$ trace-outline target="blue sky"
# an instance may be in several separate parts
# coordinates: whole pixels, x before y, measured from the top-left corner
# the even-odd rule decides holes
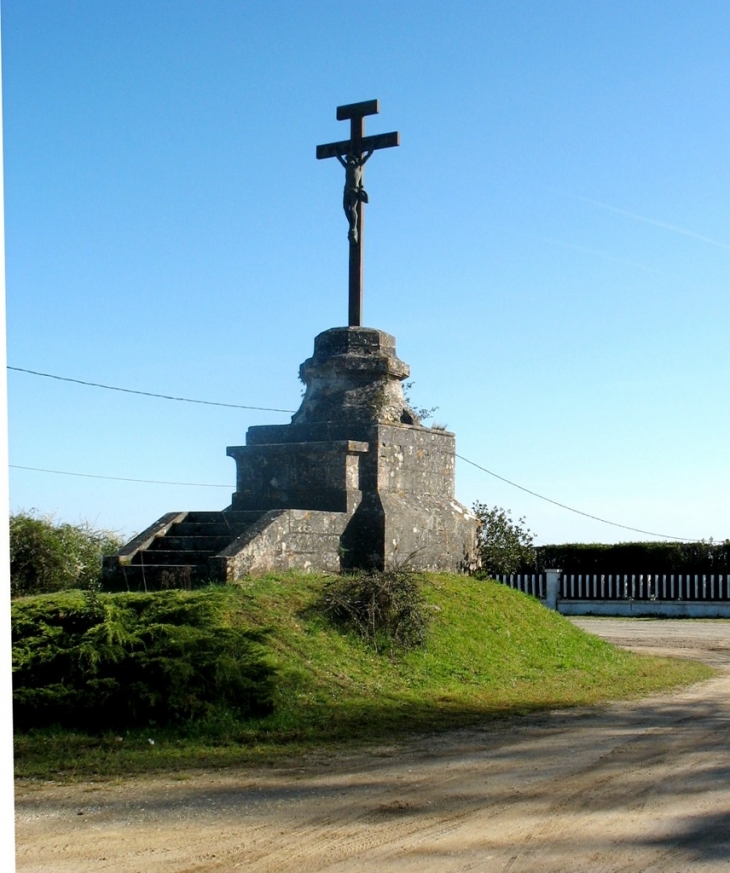
[[[402,147],[375,154],[366,171],[365,325],[393,332],[414,379],[413,398],[456,432],[459,454],[537,493],[620,524],[679,537],[730,537],[727,388],[730,255],[729,5],[723,2],[570,2],[372,2],[367,4],[165,0],[4,0],[2,7],[8,353],[9,365],[132,389],[245,405],[296,409],[300,401],[299,364],[310,355],[315,334],[346,322],[347,226],[341,210],[342,170],[335,161],[315,161],[316,144],[347,137],[347,124],[335,120],[336,105],[379,97],[382,114],[366,120],[369,133],[400,130]],[[132,533],[169,510],[224,508],[233,489],[234,465],[224,448],[244,443],[248,425],[288,422],[287,415],[176,403],[9,372],[9,460],[15,465],[105,476],[222,485],[218,488],[134,483],[10,469],[11,505]],[[458,461],[456,494],[467,505],[478,499],[524,516],[540,542],[647,539],[563,510]]]

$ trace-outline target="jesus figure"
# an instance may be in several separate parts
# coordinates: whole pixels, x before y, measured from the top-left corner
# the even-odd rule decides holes
[[[345,168],[346,173],[343,197],[343,206],[349,225],[348,239],[351,245],[356,245],[358,241],[358,207],[360,203],[369,203],[368,196],[363,186],[363,169],[366,162],[372,154],[372,150],[362,155],[348,154],[345,159],[339,154],[335,156]]]

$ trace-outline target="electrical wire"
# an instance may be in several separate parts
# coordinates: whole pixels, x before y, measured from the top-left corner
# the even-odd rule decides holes
[[[8,365],[6,369],[61,381],[126,393],[182,402],[230,408],[263,411],[285,413],[292,413],[296,410],[243,405],[187,398],[130,389],[56,375]]]
[[[240,409],[286,413],[293,413],[293,410],[233,404],[186,398],[130,389],[55,375],[28,369],[7,365],[7,369],[61,381],[74,383],[86,386],[162,399],[206,405]],[[679,541],[693,542],[697,539],[681,537],[653,532],[614,522],[572,507],[547,497],[518,484],[457,453],[457,458],[497,479],[537,498],[578,515],[615,527],[641,534]],[[55,474],[116,481],[124,481],[140,483],[196,487],[228,488],[232,486],[206,483],[189,483],[107,476],[41,468],[10,464],[10,468]]]
[[[524,492],[571,512],[605,524],[641,534],[681,541],[693,542],[697,539],[681,537],[653,532],[637,528],[611,521],[566,505],[524,487],[497,474],[461,455],[456,454],[457,458],[498,479]],[[233,486],[208,483],[179,482],[99,475],[34,467],[14,464],[9,464],[10,468],[30,471],[113,481],[119,481],[139,483],[191,487],[229,488]]]
[[[611,521],[571,507],[533,491],[495,473],[461,455],[455,453],[456,457],[496,478],[522,491],[561,508],[602,523],[634,532],[667,539],[690,542],[696,542],[696,539],[681,537],[670,535],[657,533],[637,528]]]
[[[9,468],[63,475],[97,479],[153,484],[166,485],[198,487],[223,488],[231,490],[232,485],[222,485],[206,483],[178,482],[159,480],[149,480],[145,479],[98,475],[33,467],[13,464],[9,464]]]

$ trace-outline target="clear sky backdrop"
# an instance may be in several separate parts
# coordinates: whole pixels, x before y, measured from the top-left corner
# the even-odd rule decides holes
[[[366,171],[365,324],[395,334],[399,356],[411,365],[415,403],[439,408],[435,418],[456,432],[458,454],[548,498],[625,525],[685,538],[730,537],[728,290],[730,275],[730,5],[724,0],[557,0],[302,2],[280,0],[2,0],[9,365],[81,380],[225,403],[296,409],[302,395],[297,373],[319,332],[347,321],[347,225],[340,206],[344,172],[336,161],[315,161],[315,145],[348,137],[348,124],[335,121],[336,105],[379,97],[382,114],[366,120],[368,133],[400,130],[402,147],[375,153]],[[288,422],[288,415],[186,404],[108,391],[9,371],[10,464],[103,476],[224,485],[220,488],[143,484],[11,469],[11,505],[132,533],[170,510],[224,508],[234,487],[234,465],[224,448],[243,443],[249,425]],[[541,542],[647,539],[562,510],[458,461],[456,494],[523,514]]]

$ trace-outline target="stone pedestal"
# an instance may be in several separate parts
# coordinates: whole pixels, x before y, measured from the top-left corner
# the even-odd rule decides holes
[[[270,559],[258,549],[253,556],[250,548],[232,563],[228,575],[283,566],[330,570],[337,563],[342,570],[403,564],[415,569],[458,570],[473,566],[476,558],[476,517],[454,499],[454,434],[422,426],[403,398],[402,381],[409,376],[409,367],[396,356],[394,337],[382,331],[353,327],[329,329],[316,338],[314,353],[299,369],[307,389],[300,408],[289,425],[249,427],[246,446],[228,447],[227,454],[236,460],[237,478],[230,511],[293,510],[330,514],[327,530],[342,529],[334,555],[331,536],[326,543],[301,536],[296,524],[289,526]]]
[[[226,449],[237,465],[236,488],[230,507],[220,512],[172,512],[164,516],[103,562],[107,587],[146,590],[169,587],[187,587],[207,580],[230,581],[247,574],[277,570],[336,572],[401,565],[413,569],[458,571],[476,566],[476,518],[454,499],[454,434],[422,426],[405,401],[401,385],[410,368],[396,357],[394,337],[378,330],[351,327],[328,330],[316,337],[314,355],[302,364],[300,372],[307,389],[300,408],[289,425],[250,427],[245,445]]]

